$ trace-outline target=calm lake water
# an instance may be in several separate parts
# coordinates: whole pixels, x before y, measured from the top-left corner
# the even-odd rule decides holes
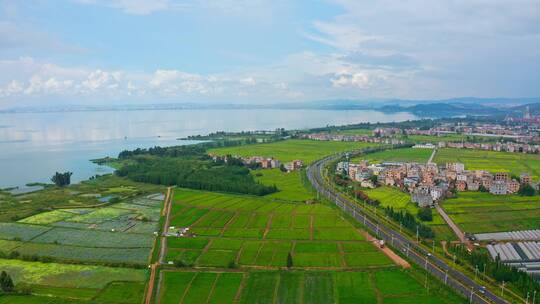
[[[145,148],[157,145],[166,146],[191,143],[176,140],[190,135],[205,134],[216,131],[271,130],[278,128],[298,129],[365,122],[380,122],[401,121],[416,118],[410,113],[395,113],[389,114],[373,111],[333,111],[311,110],[181,110],[169,111],[122,111],[0,114],[0,187],[22,186],[30,182],[48,182],[55,171],[73,171],[72,182],[78,182],[94,175],[112,172],[110,168],[93,164],[88,160],[108,156],[115,156],[124,149]]]

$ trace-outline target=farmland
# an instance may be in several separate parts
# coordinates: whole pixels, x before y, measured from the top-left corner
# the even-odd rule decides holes
[[[145,264],[154,240],[153,231],[157,231],[161,205],[161,198],[142,197],[140,198],[128,199],[118,203],[96,208],[60,209],[49,211],[25,218],[15,223],[0,223],[0,239],[10,242],[10,247],[0,249],[5,255],[15,251],[19,255],[52,258],[59,261],[74,261],[104,263],[116,263]]]
[[[457,302],[452,294],[447,300],[437,300],[423,290],[418,272],[413,269],[405,270],[400,268],[373,244],[366,240],[366,234],[340,215],[339,211],[325,204],[309,204],[288,202],[284,199],[215,193],[183,189],[176,189],[172,208],[171,225],[177,227],[188,227],[196,237],[167,237],[167,261],[182,261],[187,268],[163,270],[159,298],[162,303],[333,303],[367,303],[397,300],[412,301],[418,297],[420,303],[453,303]],[[290,253],[293,267],[287,271],[287,257]],[[206,269],[196,271],[190,266]],[[400,288],[393,290],[394,284]]]
[[[235,155],[245,157],[254,156],[273,157],[283,162],[288,162],[297,159],[301,160],[308,164],[319,158],[338,152],[375,146],[375,144],[356,142],[326,141],[302,140],[293,139],[269,143],[264,143],[249,145],[212,149],[208,152],[220,155]]]
[[[486,170],[492,172],[508,172],[518,176],[522,173],[526,172],[536,179],[540,178],[540,155],[532,154],[513,153],[463,149],[451,149],[440,149],[437,153],[434,162],[442,164],[449,162],[460,162],[465,164],[465,168],[469,170]]]
[[[267,170],[260,170],[252,171],[258,181],[266,185],[276,185],[279,191],[265,196],[267,198],[272,198],[293,201],[305,201],[313,197],[313,193],[306,188],[303,183],[304,181],[303,171],[282,172],[278,169],[271,169]]]
[[[63,188],[53,187],[49,187],[37,192],[19,195],[10,195],[4,192],[0,192],[0,222],[16,221],[36,214],[41,213],[45,210],[64,208],[82,208],[94,206],[106,203],[111,198],[116,197],[127,198],[149,193],[162,192],[163,188],[157,186],[133,182],[113,175],[107,175]],[[64,213],[58,213],[53,216],[60,216]]]
[[[367,189],[363,190],[369,197],[380,201],[382,207],[392,206],[395,210],[405,210],[414,215],[416,215],[419,208],[410,199],[410,195],[403,192],[396,188],[385,186],[374,189]],[[455,236],[451,230],[437,212],[433,212],[433,221],[429,222],[422,222],[425,224],[430,226],[435,232],[437,240],[451,240],[455,239]]]
[[[404,148],[399,149],[394,149],[386,150],[378,152],[366,154],[362,154],[355,157],[352,161],[368,160],[372,163],[379,163],[387,161],[390,162],[414,162],[423,163],[427,162],[432,152],[432,149],[422,149]]]
[[[161,303],[165,304],[172,303],[292,303],[384,303],[388,301],[396,303],[457,303],[461,300],[452,295],[445,297],[434,297],[425,290],[421,283],[411,276],[410,272],[397,269],[349,272],[333,271],[282,271],[220,272],[164,271],[163,287],[160,295]],[[446,292],[439,288],[434,292]]]
[[[34,296],[17,296],[24,304],[34,300],[38,303],[49,303],[39,301],[43,296],[52,302],[54,298],[60,303],[69,300],[73,300],[79,303],[89,303],[93,300],[108,298],[108,303],[139,303],[143,291],[146,278],[146,270],[142,270],[84,265],[74,265],[51,263],[30,262],[15,260],[0,260],[1,269],[9,273],[18,287],[27,286]],[[109,295],[123,291],[128,294],[123,298],[114,298]],[[4,298],[0,297],[0,303],[12,303]]]
[[[444,208],[452,219],[465,231],[473,233],[505,231],[517,230],[536,229],[540,226],[540,196],[524,197],[516,195],[496,196],[488,193],[476,192],[460,192],[456,198],[446,200],[443,204]]]

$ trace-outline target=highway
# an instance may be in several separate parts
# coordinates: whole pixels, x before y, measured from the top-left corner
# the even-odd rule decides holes
[[[307,170],[307,175],[310,182],[319,193],[334,203],[345,212],[361,223],[374,233],[380,239],[384,239],[387,244],[397,250],[401,250],[404,255],[413,262],[427,271],[457,292],[461,294],[471,303],[495,303],[500,304],[508,302],[475,282],[470,278],[461,272],[451,267],[444,261],[433,255],[413,241],[408,239],[406,236],[394,230],[375,218],[365,213],[363,208],[326,184],[322,175],[322,171],[326,164],[337,159],[342,155],[333,155],[317,161],[310,165]]]

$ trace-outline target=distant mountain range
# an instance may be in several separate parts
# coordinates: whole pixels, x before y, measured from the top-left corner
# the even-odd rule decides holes
[[[460,98],[437,100],[403,100],[399,99],[385,100],[326,100],[306,102],[298,102],[252,105],[246,104],[179,103],[134,105],[133,104],[113,105],[65,105],[34,107],[19,107],[0,110],[1,113],[56,112],[107,111],[161,110],[216,109],[224,110],[237,109],[299,109],[322,110],[374,110],[388,113],[407,112],[423,117],[448,117],[468,115],[484,116],[491,115],[504,115],[521,116],[528,105],[531,115],[540,115],[540,98],[484,98],[464,97]]]

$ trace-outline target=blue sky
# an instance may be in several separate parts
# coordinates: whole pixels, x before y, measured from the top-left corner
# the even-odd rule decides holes
[[[456,0],[450,1],[330,0],[310,1],[220,0],[54,0],[0,0],[0,107],[30,105],[189,102],[212,102],[263,103],[331,99],[379,99],[392,98],[433,99],[463,96],[490,97],[525,97],[540,96],[540,2],[536,0]]]

